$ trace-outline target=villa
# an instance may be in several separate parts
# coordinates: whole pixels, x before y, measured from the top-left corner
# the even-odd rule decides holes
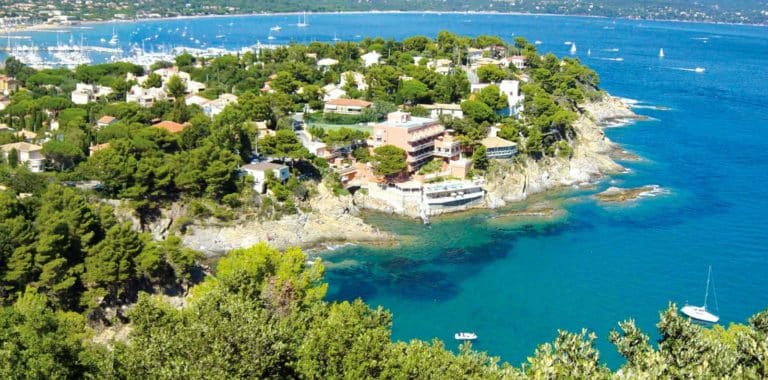
[[[163,121],[153,125],[152,127],[157,128],[163,129],[172,134],[181,133],[186,127],[186,125],[181,124],[171,121]]]
[[[365,68],[369,67],[375,64],[378,64],[381,57],[381,56],[382,55],[375,51],[371,51],[361,56]]]
[[[126,95],[126,102],[134,102],[143,107],[151,107],[155,102],[167,100],[168,96],[162,88],[148,88],[146,89],[139,85],[133,85]]]
[[[442,104],[436,103],[434,104],[419,104],[418,106],[422,107],[430,111],[430,118],[434,119],[438,119],[442,116],[448,116],[460,119],[464,117],[463,112],[459,104]]]
[[[30,171],[36,173],[43,172],[45,169],[45,157],[42,153],[42,148],[41,146],[25,142],[19,142],[15,143],[11,143],[0,146],[0,151],[3,155],[3,158],[7,161],[10,153],[15,151],[19,163],[27,166]]]
[[[72,103],[80,105],[88,104],[102,98],[109,96],[114,91],[109,87],[88,84],[82,83],[78,83],[75,90],[71,94],[71,99]]]
[[[445,128],[437,120],[419,117],[413,117],[410,113],[399,111],[388,114],[387,120],[374,126],[372,146],[377,147],[385,145],[393,145],[405,150],[407,157],[408,171],[414,171],[431,160],[435,152],[435,140],[445,132]]]
[[[12,92],[17,90],[19,87],[19,83],[15,78],[4,75],[0,75],[0,94],[7,96]]]
[[[338,99],[333,99],[325,102],[324,109],[324,113],[333,113],[347,115],[359,115],[366,109],[372,106],[371,102],[355,99],[348,99],[340,98]]]
[[[108,115],[104,115],[97,120],[96,125],[97,129],[100,129],[106,127],[115,123],[118,122],[118,119],[112,116]]]
[[[89,156],[93,156],[96,152],[109,148],[110,144],[108,141],[107,143],[105,143],[94,145],[89,147]]]
[[[481,144],[486,147],[487,151],[486,156],[491,159],[505,159],[513,157],[518,151],[517,144],[499,137],[492,135],[481,140]]]
[[[276,180],[283,182],[290,178],[290,173],[289,169],[286,165],[267,162],[258,162],[244,165],[240,168],[244,173],[250,175],[254,180],[254,184],[253,189],[263,194],[266,190],[266,182],[268,174],[270,171],[274,176]]]

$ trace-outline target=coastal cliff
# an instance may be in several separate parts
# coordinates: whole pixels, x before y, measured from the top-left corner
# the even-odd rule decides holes
[[[462,208],[449,211],[453,212],[471,208],[498,208],[510,203],[522,201],[531,195],[566,186],[587,185],[609,174],[623,172],[624,168],[613,159],[617,157],[628,159],[635,158],[605,136],[603,129],[608,126],[617,124],[642,117],[634,113],[628,104],[621,99],[606,94],[601,100],[582,104],[580,108],[579,117],[573,124],[576,134],[576,139],[573,143],[573,154],[569,157],[545,157],[537,160],[530,157],[519,158],[512,160],[496,161],[496,165],[485,175],[485,183],[486,197],[482,201]],[[354,197],[354,204],[361,208],[418,218],[420,214],[418,199],[405,199],[388,196],[385,192],[369,193],[358,192]],[[432,210],[431,215],[447,212],[443,210]]]
[[[236,248],[248,247],[260,242],[268,242],[271,246],[281,249],[297,246],[307,249],[334,243],[375,243],[384,244],[394,242],[395,236],[365,223],[359,216],[359,210],[351,201],[351,197],[335,197],[321,184],[318,188],[320,194],[313,199],[310,212],[287,216],[275,221],[244,220],[233,225],[199,224],[189,227],[187,232],[182,238],[185,245],[201,251],[210,256],[215,256]]]
[[[487,196],[484,206],[493,208],[502,206],[507,203],[521,201],[531,195],[559,187],[589,184],[606,175],[620,172],[625,169],[616,162],[613,157],[627,155],[620,147],[605,136],[603,128],[618,121],[642,118],[631,110],[630,106],[619,98],[605,95],[601,100],[580,105],[581,112],[578,119],[573,125],[577,137],[573,144],[573,153],[570,158],[546,157],[538,160],[528,157],[516,160],[515,163],[500,162],[486,177]]]

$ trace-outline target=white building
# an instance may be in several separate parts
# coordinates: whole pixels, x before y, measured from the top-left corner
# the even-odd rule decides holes
[[[460,119],[464,117],[463,112],[459,104],[442,104],[436,103],[434,104],[419,104],[419,106],[424,108],[430,111],[430,118],[434,119],[438,119],[442,116],[448,116]]]
[[[500,92],[506,95],[508,100],[508,106],[511,114],[516,115],[523,111],[523,105],[524,95],[520,91],[520,82],[516,80],[503,80],[499,85]]]
[[[202,105],[203,111],[208,117],[213,117],[221,113],[227,105],[231,104],[236,103],[238,98],[232,94],[225,93],[220,95],[217,99],[210,101]]]
[[[78,83],[75,90],[71,94],[71,101],[76,104],[80,105],[84,105],[109,95],[113,92],[112,88],[103,86],[93,85],[82,83]]]
[[[17,157],[19,163],[27,166],[31,172],[39,173],[45,171],[45,157],[42,153],[42,148],[41,146],[25,142],[18,142],[0,146],[0,152],[2,152],[3,158],[7,161],[9,154],[15,150]]]
[[[166,92],[161,88],[150,88],[146,89],[138,85],[133,85],[126,95],[126,102],[134,102],[143,107],[151,107],[156,101],[163,101],[168,98]]]
[[[254,180],[254,190],[264,193],[266,190],[266,185],[267,173],[271,172],[274,175],[275,179],[282,182],[287,180],[290,176],[289,168],[286,165],[266,162],[259,162],[257,163],[247,164],[242,166],[241,170],[246,174],[251,176]]]
[[[382,55],[375,51],[371,51],[361,56],[362,59],[364,64],[364,67],[369,67],[375,64],[378,64],[381,57],[381,56]]]

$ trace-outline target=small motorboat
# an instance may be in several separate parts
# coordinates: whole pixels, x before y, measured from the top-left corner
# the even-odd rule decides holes
[[[701,67],[697,67],[693,70],[697,73],[703,73],[707,70],[706,69]]]
[[[459,332],[454,334],[454,336],[456,340],[476,340],[478,336],[474,333],[470,332]]]

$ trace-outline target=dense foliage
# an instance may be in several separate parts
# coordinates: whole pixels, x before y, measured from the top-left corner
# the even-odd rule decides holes
[[[372,309],[360,301],[333,303],[322,301],[327,287],[322,281],[323,267],[319,262],[308,264],[305,256],[298,248],[281,252],[262,244],[249,248],[232,251],[219,262],[214,275],[194,287],[184,307],[175,308],[160,298],[143,294],[128,314],[132,327],[127,340],[112,341],[109,348],[90,342],[84,318],[76,314],[51,310],[43,295],[29,288],[11,305],[0,310],[0,373],[7,378],[25,377],[186,378],[475,378],[501,379],[540,378],[765,378],[768,365],[768,310],[754,316],[748,325],[717,326],[708,330],[681,317],[673,304],[660,315],[659,330],[661,337],[657,348],[631,321],[625,321],[609,337],[627,361],[615,374],[601,363],[599,352],[593,347],[597,336],[584,330],[578,333],[559,331],[554,342],[540,345],[519,369],[498,361],[463,345],[458,354],[450,353],[441,341],[391,342],[391,315],[380,308]]]

